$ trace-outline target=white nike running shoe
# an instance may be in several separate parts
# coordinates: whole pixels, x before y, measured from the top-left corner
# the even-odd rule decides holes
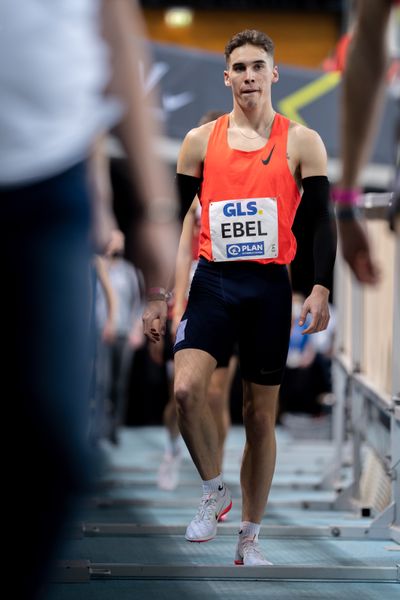
[[[157,482],[159,488],[163,490],[170,491],[175,490],[179,482],[180,470],[182,459],[182,452],[179,452],[175,455],[169,452],[165,452],[163,459],[159,468]]]
[[[250,538],[248,537],[243,539],[239,539],[236,549],[235,558],[234,562],[236,565],[253,566],[271,565],[274,564],[265,559],[259,544],[255,538]]]
[[[224,484],[223,490],[203,495],[196,515],[188,526],[186,530],[185,538],[189,541],[194,542],[206,542],[216,537],[218,521],[231,509],[232,505],[231,495],[229,490]]]

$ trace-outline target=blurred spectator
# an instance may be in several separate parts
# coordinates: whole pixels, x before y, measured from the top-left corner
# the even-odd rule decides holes
[[[348,0],[346,8],[347,8],[347,30],[343,32],[331,54],[323,61],[322,68],[326,71],[336,71],[343,72],[345,68],[349,46],[354,32],[355,13],[358,0]]]
[[[331,319],[327,329],[312,335],[304,334],[307,324],[299,325],[299,318],[304,298],[298,294],[294,294],[292,308],[292,324],[287,362],[282,384],[280,389],[279,412],[278,422],[282,422],[282,416],[287,413],[294,413],[315,416],[319,416],[327,411],[324,401],[324,396],[332,391],[330,368],[330,360],[333,347],[333,333],[335,328],[334,309],[330,304]]]
[[[144,293],[144,284],[142,274],[129,262],[124,257],[125,242],[124,236],[120,230],[114,230],[103,259],[105,268],[115,300],[115,309],[113,319],[110,327],[107,300],[103,286],[97,285],[96,304],[96,320],[99,328],[102,332],[99,352],[98,403],[103,408],[104,422],[102,433],[113,443],[118,443],[117,430],[124,422],[126,408],[128,384],[134,351],[144,343],[142,320]]]
[[[105,432],[105,399],[104,383],[106,379],[104,373],[109,372],[104,349],[105,340],[111,340],[114,336],[114,326],[117,303],[105,263],[104,258],[96,254],[93,259],[92,276],[91,299],[92,299],[90,320],[91,324],[92,352],[89,400],[90,405],[88,430],[90,443],[95,447]],[[96,313],[97,301],[100,288],[104,303],[104,317],[101,324],[99,325]]]
[[[349,45],[352,37],[352,31],[348,31],[341,36],[332,54],[327,57],[322,63],[322,67],[324,71],[337,71],[341,72],[344,70],[347,58],[347,54]]]

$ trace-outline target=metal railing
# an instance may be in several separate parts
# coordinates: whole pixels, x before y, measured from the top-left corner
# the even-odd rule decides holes
[[[361,207],[376,258],[381,268],[381,283],[375,288],[360,286],[345,264],[339,253],[336,269],[335,293],[338,316],[336,352],[333,369],[334,388],[337,400],[334,417],[334,437],[336,448],[336,456],[332,481],[338,480],[341,466],[343,462],[342,448],[346,433],[350,433],[353,449],[352,484],[338,495],[337,507],[353,506],[357,502],[362,506],[363,499],[359,489],[365,466],[363,459],[363,448],[372,449],[391,484],[392,494],[387,507],[378,514],[366,530],[366,536],[373,537],[377,536],[400,541],[400,237],[391,233],[385,218],[392,194],[380,194],[367,194],[363,196]]]

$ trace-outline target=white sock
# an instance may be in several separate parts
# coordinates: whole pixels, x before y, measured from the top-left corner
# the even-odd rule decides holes
[[[251,538],[256,541],[258,540],[261,524],[251,522],[247,521],[242,521],[240,525],[239,533],[240,539]]]
[[[203,494],[207,494],[219,491],[222,491],[223,487],[222,475],[221,474],[216,477],[216,478],[209,480],[202,480]]]
[[[175,456],[180,453],[181,449],[181,437],[178,435],[177,437],[173,437],[169,436],[167,441],[166,448],[167,453],[172,454],[170,455]]]

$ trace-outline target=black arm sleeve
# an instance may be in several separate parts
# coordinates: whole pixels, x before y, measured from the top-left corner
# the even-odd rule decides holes
[[[182,222],[184,218],[191,205],[194,198],[199,191],[202,179],[200,178],[183,174],[177,173],[176,176],[176,183],[179,201],[180,203],[180,218]]]
[[[312,245],[313,267],[313,284],[319,284],[331,290],[333,281],[333,271],[336,253],[337,239],[335,218],[331,209],[329,193],[329,182],[326,176],[313,176],[302,179],[303,193],[300,204],[293,227],[293,231],[298,241],[298,254],[297,267],[300,261],[306,272],[310,273],[309,257]]]

